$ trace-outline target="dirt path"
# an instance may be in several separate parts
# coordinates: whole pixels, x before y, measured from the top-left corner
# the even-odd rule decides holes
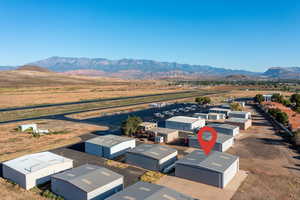
[[[274,128],[270,122],[266,120],[264,116],[252,107],[247,107],[253,114],[253,127],[246,131],[242,132],[241,137],[239,137],[234,146],[229,152],[230,153],[240,156],[240,169],[249,171],[249,175],[232,199],[235,200],[253,200],[251,199],[260,200],[276,199],[281,200],[293,200],[300,199],[300,158],[299,154],[289,147],[289,145],[278,135],[278,131]]]

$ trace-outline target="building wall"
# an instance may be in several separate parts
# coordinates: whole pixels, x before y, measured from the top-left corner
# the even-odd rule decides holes
[[[218,187],[222,187],[222,174],[207,169],[201,168],[197,168],[184,165],[180,164],[176,164],[175,169],[175,176],[186,179],[190,180],[207,184],[212,185]]]
[[[87,200],[87,194],[86,192],[63,180],[54,178],[52,176],[51,181],[51,188],[52,192],[58,195],[63,197],[66,200]]]
[[[234,142],[234,138],[232,138],[228,140],[222,144],[222,150],[220,151],[224,152],[228,150],[229,148],[233,146]]]
[[[229,113],[228,117],[229,115],[229,118],[239,118],[246,119],[250,119],[251,117],[250,113],[240,113],[242,114],[235,113],[231,113],[233,112]]]
[[[171,142],[177,139],[178,137],[178,131],[175,131],[169,134],[159,133],[159,131],[157,135],[159,136],[162,136],[164,138],[164,142],[167,143]]]
[[[197,128],[201,128],[205,126],[205,120],[199,120],[197,121],[193,123],[192,122],[191,129],[193,130]]]
[[[177,154],[179,153],[175,152],[171,154],[160,160],[159,161],[159,171],[160,171],[174,163],[177,159]]]
[[[239,159],[238,159],[224,172],[223,176],[222,187],[225,187],[234,177],[239,170]]]
[[[159,170],[158,160],[153,159],[148,157],[142,156],[144,155],[139,155],[127,152],[126,155],[126,163],[131,164],[142,167],[143,168],[156,171],[160,171]]]
[[[53,165],[50,166],[34,172],[27,175],[26,177],[26,181],[29,188],[32,188],[37,185],[42,184],[50,180],[50,177],[53,175],[66,170],[69,169],[73,168],[73,161],[67,161],[69,162],[60,163]]]
[[[103,147],[103,157],[110,159],[112,159],[125,153],[126,153],[127,150],[135,148],[136,144],[136,141],[134,140],[129,140],[131,141],[126,141],[116,145],[110,148],[106,147]]]
[[[19,185],[23,188],[25,189],[29,189],[31,188],[27,188],[26,181],[26,175],[15,170],[9,167],[4,164],[3,164],[2,168],[3,172],[3,177],[13,182],[18,184]]]
[[[123,178],[120,178],[104,186],[93,191],[88,193],[88,200],[103,200],[109,197],[118,192],[123,190]]]
[[[238,127],[234,129],[230,129],[221,127],[213,127],[216,131],[221,133],[233,136],[237,136],[235,135],[239,134],[239,127]]]
[[[93,155],[101,156],[101,157],[103,156],[103,152],[102,147],[96,144],[91,143],[87,142],[85,142],[85,152]]]

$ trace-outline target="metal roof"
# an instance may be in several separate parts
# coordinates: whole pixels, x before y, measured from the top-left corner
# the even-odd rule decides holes
[[[175,117],[170,118],[165,121],[169,121],[177,122],[186,123],[193,123],[197,121],[202,121],[203,119],[194,118],[194,117],[179,116],[175,116]]]
[[[68,170],[62,173],[57,174],[51,177],[53,178],[62,180],[67,182],[77,187],[86,192],[90,192],[95,190],[96,189],[103,187],[118,179],[123,178],[123,176],[112,171],[106,168],[94,165],[86,164],[79,167]]]
[[[224,108],[215,107],[213,108],[208,109],[210,110],[214,110],[223,111],[229,112],[232,110]]]
[[[236,129],[240,127],[228,124],[223,124],[213,123],[209,123],[207,126],[214,128],[218,128],[219,127],[220,128],[231,129],[233,129],[231,130]]]
[[[205,155],[203,150],[195,150],[181,159],[175,162],[177,163],[175,164],[180,164],[198,168],[203,168],[222,173],[230,167],[238,158],[239,157],[229,154],[223,152],[213,151],[207,156]]]
[[[131,153],[141,155],[148,157],[153,158],[157,160],[160,160],[171,154],[172,154],[176,152],[177,154],[177,150],[166,146],[164,146],[157,144],[141,144],[135,148],[127,151],[127,153]]]
[[[175,132],[178,132],[178,130],[166,128],[158,127],[151,129],[148,131],[155,132],[162,134],[166,134],[165,135],[171,134]]]
[[[39,153],[31,154],[23,156],[20,157],[9,161],[4,162],[3,165],[5,165],[24,174],[29,174],[40,170],[48,167],[62,163],[68,162],[72,162],[72,160],[58,155],[50,152],[41,152]]]
[[[166,187],[154,184],[140,181],[126,188],[122,191],[115,194],[107,199],[108,200],[193,200],[194,198],[189,197],[171,189],[167,188]]]
[[[230,114],[252,114],[250,112],[242,111],[231,111]]]
[[[233,138],[233,136],[220,133],[219,134],[218,132],[217,137],[216,143],[221,143],[221,144]],[[202,135],[205,140],[210,140],[211,136],[210,134],[204,134]],[[195,140],[199,140],[198,139],[197,135],[192,135],[194,136],[190,136],[189,139]]]
[[[136,139],[125,137],[123,137],[115,135],[107,135],[103,136],[99,136],[92,139],[85,141],[88,143],[96,144],[102,146],[109,147],[113,147],[111,146],[117,145],[123,142],[134,140]]]
[[[244,123],[248,121],[250,119],[240,118],[230,118],[225,121],[226,122],[231,122],[240,123]]]

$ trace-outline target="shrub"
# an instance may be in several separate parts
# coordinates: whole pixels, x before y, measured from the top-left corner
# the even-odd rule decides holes
[[[142,123],[142,119],[140,117],[134,116],[129,116],[126,120],[122,122],[121,129],[124,135],[129,136],[130,136],[134,135],[137,131],[140,123]]]
[[[197,97],[195,100],[195,102],[201,105],[208,104],[212,103],[211,102],[211,101],[210,97]]]
[[[239,103],[235,102],[233,103],[231,103],[230,106],[231,110],[238,111],[242,111],[242,107]]]

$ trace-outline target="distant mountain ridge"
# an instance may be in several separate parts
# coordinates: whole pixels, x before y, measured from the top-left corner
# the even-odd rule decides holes
[[[78,72],[78,70],[97,70],[101,71],[101,74],[105,73],[109,76],[110,74],[118,76],[118,75],[123,76],[127,74],[128,76],[136,78],[138,77],[175,76],[192,76],[199,75],[218,76],[235,75],[239,74],[250,76],[256,76],[260,74],[260,73],[243,70],[236,70],[214,67],[206,65],[199,65],[181,64],[174,62],[160,62],[152,60],[136,59],[129,59],[111,60],[103,58],[83,58],[63,57],[59,57],[55,56],[42,60],[30,63],[28,65],[35,65],[39,66],[44,67],[52,71],[61,72],[75,71]]]
[[[263,75],[268,77],[271,78],[291,79],[299,79],[300,77],[300,67],[284,67],[286,68],[280,67],[272,67],[263,73]]]

